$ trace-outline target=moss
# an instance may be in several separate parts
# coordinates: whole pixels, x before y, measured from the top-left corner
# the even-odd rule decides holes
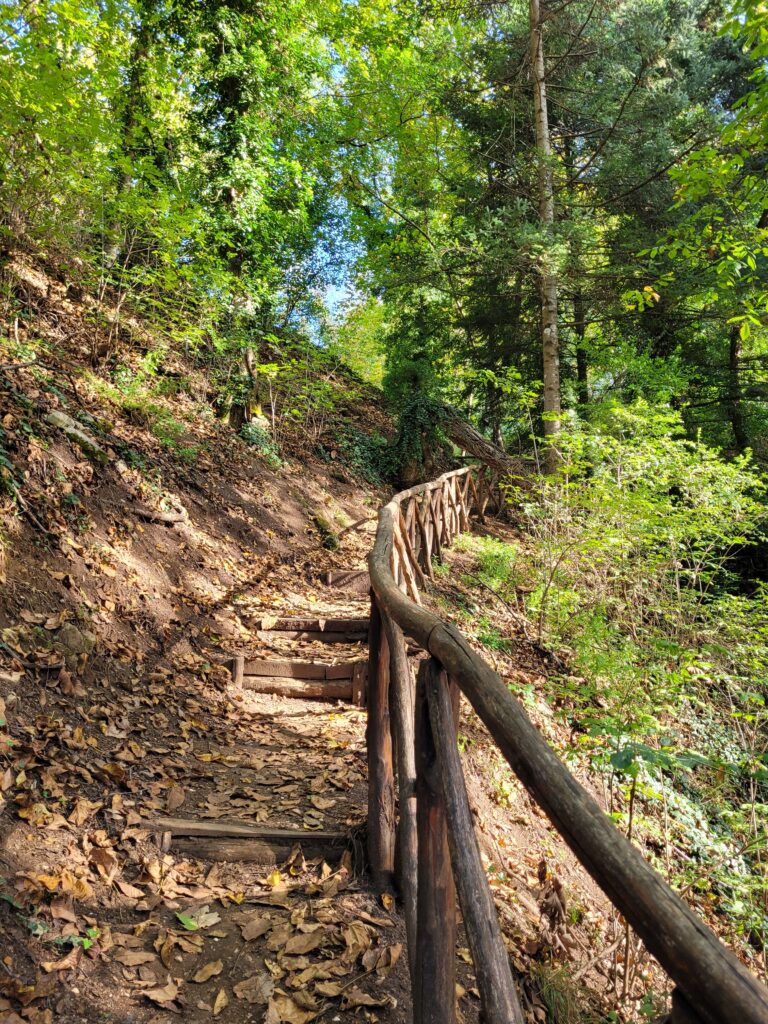
[[[312,518],[312,522],[320,534],[322,546],[330,550],[336,550],[339,546],[339,540],[337,535],[329,521],[319,514],[315,514]]]

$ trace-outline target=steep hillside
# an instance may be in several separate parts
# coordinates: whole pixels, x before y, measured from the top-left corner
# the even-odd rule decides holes
[[[360,385],[339,366],[306,366],[325,385],[327,431],[305,421],[284,432],[279,456],[262,433],[238,435],[212,413],[204,367],[168,357],[159,372],[143,372],[153,340],[137,323],[121,330],[108,360],[93,368],[91,308],[34,267],[17,266],[6,280],[28,315],[8,322],[0,356],[3,586],[0,592],[0,697],[3,745],[0,773],[0,927],[8,940],[0,983],[2,1021],[29,1020],[150,1020],[160,1008],[208,1018],[232,998],[230,1018],[262,999],[251,983],[256,964],[234,939],[255,913],[240,904],[272,905],[273,926],[283,925],[286,895],[263,867],[247,864],[219,870],[160,850],[142,824],[162,813],[274,822],[306,829],[359,826],[364,810],[363,714],[356,708],[295,702],[282,720],[279,699],[228,693],[231,654],[257,649],[257,618],[299,609],[350,607],[350,601],[321,581],[333,566],[363,567],[367,541],[360,537],[381,501],[376,489],[362,481],[338,447],[344,435],[360,439],[387,428],[387,420],[372,392],[358,408]],[[370,948],[377,950],[378,977],[387,975],[399,956],[399,944],[379,942],[376,905],[354,888],[322,921],[347,954],[346,971]],[[282,877],[328,899],[352,883],[351,864],[296,863]],[[227,928],[211,930],[205,949],[227,963],[224,985],[217,969],[182,993],[181,979],[199,972],[203,942],[187,916],[216,901]],[[370,999],[345,983],[345,1006]]]

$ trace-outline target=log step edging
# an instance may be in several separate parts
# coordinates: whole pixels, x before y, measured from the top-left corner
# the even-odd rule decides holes
[[[368,595],[371,585],[368,570],[360,570],[344,570],[328,571],[322,576],[322,581],[325,586],[355,594]]]
[[[252,692],[297,698],[327,700],[334,700],[338,699],[352,701],[353,693],[352,680],[303,680],[244,675],[242,685],[244,689]]]
[[[297,632],[343,633],[354,632],[367,632],[369,627],[369,617],[345,618],[263,617],[252,619],[253,624],[257,630],[267,632],[282,631]]]
[[[238,822],[189,820],[174,818],[159,818],[145,824],[146,828],[156,835],[164,852],[172,848],[177,854],[209,862],[241,862],[274,865],[285,862],[291,855],[298,843],[304,856],[310,858],[335,856],[354,845],[354,837],[350,832],[319,830],[286,829],[244,825]]]
[[[367,686],[368,659],[331,664],[313,662],[285,661],[265,659],[246,661],[244,655],[235,655],[230,664],[233,688],[262,693],[303,698],[332,700],[339,699],[348,700],[358,706],[364,706]]]

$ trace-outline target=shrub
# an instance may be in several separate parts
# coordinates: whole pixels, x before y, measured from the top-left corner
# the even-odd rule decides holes
[[[240,431],[240,437],[271,468],[276,470],[282,468],[283,462],[279,450],[267,428],[253,421],[243,425]]]

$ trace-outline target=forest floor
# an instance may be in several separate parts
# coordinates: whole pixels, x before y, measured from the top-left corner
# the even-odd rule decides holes
[[[166,400],[187,433],[169,447],[132,411],[115,407],[86,366],[91,344],[84,308],[31,269],[19,278],[34,314],[23,327],[21,342],[35,340],[48,354],[35,366],[18,366],[19,323],[7,325],[15,353],[0,352],[0,455],[20,498],[6,501],[0,543],[0,928],[5,938],[0,964],[0,1024],[31,1022],[206,1020],[287,1022],[409,1019],[408,975],[402,921],[389,895],[372,891],[362,867],[362,843],[338,856],[306,856],[299,846],[278,864],[220,860],[200,843],[165,842],[152,823],[164,816],[289,827],[306,831],[308,850],[317,829],[361,830],[366,802],[365,712],[347,703],[312,702],[233,690],[228,665],[233,654],[329,661],[366,655],[362,646],[333,650],[263,639],[254,623],[267,615],[367,616],[366,597],[323,585],[328,569],[364,568],[382,492],[360,482],[344,466],[301,453],[273,471],[187,392]],[[620,1019],[635,1017],[640,997],[617,1004],[617,951],[625,930],[543,816],[517,784],[475,715],[463,706],[460,736],[480,840],[530,1021],[598,1021],[617,1005]],[[503,606],[461,579],[472,556],[455,551],[428,600],[482,607],[516,644],[512,655],[483,651],[516,690],[526,692],[529,713],[550,741],[563,750],[570,736],[538,693],[549,666],[545,654],[528,644]],[[467,949],[458,948],[460,1018],[475,1021],[479,1012]],[[85,450],[49,415],[58,411],[77,419],[103,454]],[[358,523],[329,551],[316,524],[319,514],[337,530]],[[645,964],[635,990],[663,987],[665,980]],[[373,402],[353,414],[380,427],[386,417]],[[134,341],[124,343],[120,359],[135,359]],[[511,526],[491,527],[512,538]]]

